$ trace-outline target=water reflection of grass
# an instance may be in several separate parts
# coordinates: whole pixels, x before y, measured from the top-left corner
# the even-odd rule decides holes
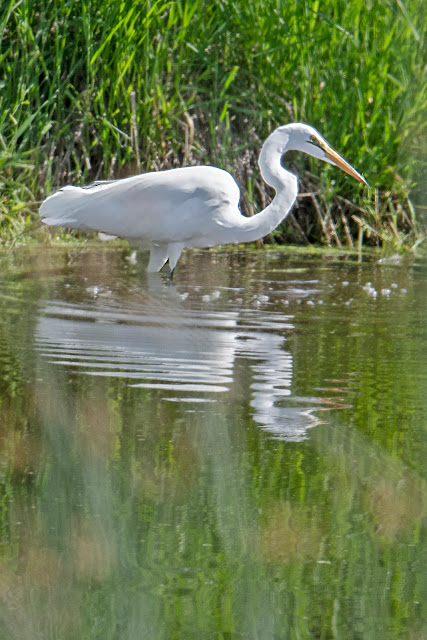
[[[88,385],[76,385],[72,404],[63,397],[62,382],[49,376],[50,404],[40,397],[40,411],[50,452],[46,454],[33,485],[16,494],[10,513],[12,521],[19,518],[19,544],[9,548],[2,565],[0,612],[10,638],[51,637],[115,637],[111,629],[120,628],[132,637],[169,637],[171,627],[183,639],[195,623],[199,633],[226,632],[256,638],[267,623],[268,632],[282,638],[326,634],[332,623],[343,637],[358,627],[362,636],[381,631],[383,638],[394,638],[399,625],[416,624],[421,585],[413,579],[415,556],[408,554],[408,541],[413,548],[419,546],[418,530],[421,522],[420,481],[355,430],[350,434],[338,423],[318,428],[305,445],[279,443],[273,447],[257,433],[247,432],[239,420],[224,419],[217,411],[202,422],[195,416],[184,423],[163,412],[163,422],[153,423],[144,411],[145,400],[124,399],[117,384],[106,385],[107,398]],[[10,622],[14,608],[20,612],[20,623]],[[108,446],[99,434],[107,433]],[[396,590],[403,579],[406,588]]]
[[[268,505],[263,511],[265,511],[264,520],[261,526],[260,534],[262,553],[266,560],[278,564],[286,564],[292,561],[304,562],[318,559],[322,538],[322,531],[316,515],[316,509],[311,509],[286,501],[281,501],[274,504]]]
[[[421,361],[414,358],[414,344],[398,348],[400,359],[381,356],[381,349],[372,349],[373,332],[386,355],[394,316],[383,317],[361,302],[349,320],[340,306],[340,326],[337,330],[337,309],[326,301],[316,321],[316,331],[296,332],[292,347],[296,373],[293,385],[304,393],[328,379],[342,383],[342,371],[355,372],[346,390],[353,408],[328,414],[328,423],[312,429],[306,442],[271,441],[254,423],[243,392],[234,406],[215,405],[193,414],[147,390],[127,388],[120,380],[85,378],[36,356],[28,360],[23,344],[32,345],[35,313],[27,297],[38,292],[17,278],[14,314],[3,313],[1,328],[6,377],[1,379],[0,452],[0,636],[6,640],[101,638],[168,638],[172,637],[281,638],[421,638],[421,606],[425,600],[421,559],[425,485],[421,477],[420,452],[415,451],[421,418],[414,408],[420,395]],[[406,282],[411,297],[396,305],[403,322],[398,331],[410,330],[414,293]],[[55,265],[45,266],[53,298],[57,284],[49,279]],[[318,272],[333,284],[335,269]],[[101,261],[95,277],[100,278],[106,265]],[[266,278],[257,257],[258,277]],[[347,334],[356,331],[361,337],[349,339]]]
[[[426,489],[417,478],[408,473],[402,473],[395,477],[391,477],[387,472],[385,476],[372,479],[366,493],[367,504],[374,518],[375,534],[388,541],[397,540],[406,534],[413,532],[423,513],[423,495]]]

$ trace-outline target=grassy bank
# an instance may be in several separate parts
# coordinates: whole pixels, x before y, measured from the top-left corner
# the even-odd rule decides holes
[[[418,0],[343,1],[337,0],[290,2],[251,0],[245,2],[213,0],[116,1],[96,0],[3,0],[0,10],[0,202],[1,240],[8,241],[32,225],[39,202],[62,183],[86,183],[97,178],[119,177],[140,171],[199,163],[215,164],[232,171],[244,191],[243,210],[249,214],[263,207],[270,194],[260,180],[256,162],[262,140],[276,125],[299,119],[314,125],[372,184],[369,192],[333,168],[303,157],[291,157],[289,162],[299,173],[302,194],[292,215],[275,234],[275,241],[317,242],[349,246],[361,241],[401,248],[419,242],[422,236],[422,207],[416,210],[411,201],[425,205],[419,192],[426,175],[425,157],[427,90],[425,62],[427,28]]]

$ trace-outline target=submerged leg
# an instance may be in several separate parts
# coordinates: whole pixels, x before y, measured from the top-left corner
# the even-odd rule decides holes
[[[172,280],[175,267],[184,248],[184,245],[179,243],[172,243],[167,246],[167,251],[169,258],[169,276],[171,280]]]
[[[148,272],[156,272],[160,270],[166,262],[168,258],[168,249],[167,245],[154,245],[151,249],[150,258],[148,266]]]

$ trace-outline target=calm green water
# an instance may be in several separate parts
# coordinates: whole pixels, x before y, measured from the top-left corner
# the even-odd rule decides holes
[[[357,263],[352,257],[318,257],[265,252],[184,255],[172,286],[160,276],[150,277],[121,250],[42,250],[0,255],[0,638],[9,640],[234,639],[391,639],[422,640],[426,595],[423,565],[427,394],[426,324],[427,262],[416,258],[400,264]]]

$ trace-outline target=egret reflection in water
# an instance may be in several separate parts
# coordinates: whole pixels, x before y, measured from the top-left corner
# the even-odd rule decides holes
[[[50,363],[63,366],[85,375],[123,378],[131,387],[158,390],[164,402],[199,403],[222,401],[228,398],[231,388],[235,383],[234,375],[237,362],[248,366],[247,382],[248,388],[243,394],[249,401],[254,421],[276,437],[299,440],[316,421],[312,414],[316,399],[293,398],[291,394],[292,372],[292,356],[284,347],[284,336],[279,332],[291,328],[288,317],[282,314],[255,310],[220,312],[178,308],[171,312],[170,305],[162,309],[156,304],[127,307],[96,301],[92,304],[75,304],[52,300],[43,310],[38,321],[36,337],[39,350]]]

